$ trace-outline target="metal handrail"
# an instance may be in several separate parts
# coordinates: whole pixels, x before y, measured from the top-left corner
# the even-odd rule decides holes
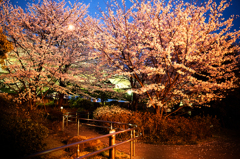
[[[125,125],[127,125],[131,127],[137,127],[137,125],[135,124],[127,123],[115,122],[111,121],[99,120],[93,119],[89,119],[89,113],[88,111],[88,116],[87,120],[86,118],[78,118],[78,115],[83,115],[83,114],[77,114],[77,112],[66,112],[63,116],[62,129],[63,132],[64,130],[64,122],[66,117],[66,124],[68,127],[68,122],[78,122],[78,121],[78,119],[88,121],[107,123],[109,123],[112,125],[109,127],[103,126],[99,126],[90,124],[82,123],[83,124],[88,126],[92,126],[104,128],[108,128],[113,129],[112,124]],[[72,121],[67,119],[72,118],[76,119],[76,121]],[[120,130],[124,130],[125,129],[115,128],[116,129]],[[71,113],[73,114],[74,113],[74,115],[68,115]],[[79,127],[79,123],[78,123],[78,127]],[[87,114],[84,114],[84,116],[85,115]]]
[[[122,144],[132,141],[137,139],[139,137],[135,137],[137,138],[130,139],[116,144],[111,146],[109,146],[100,150],[90,153],[80,157],[79,157],[75,159],[80,159],[93,156],[99,154],[101,152],[114,148]]]
[[[114,140],[112,145],[109,146],[100,150],[93,152],[77,158],[75,159],[80,159],[93,156],[101,152],[108,150],[110,151],[111,149],[113,152],[111,154],[109,153],[110,158],[115,158],[114,154],[114,148],[122,144],[129,142],[131,142],[130,149],[130,158],[132,158],[132,155],[135,156],[135,140],[139,138],[139,136],[136,137],[135,134],[135,130],[137,126],[138,125],[127,123],[116,122],[100,120],[82,118],[78,118],[78,115],[75,116],[77,117],[69,117],[72,118],[76,118],[78,123],[78,129],[79,129],[79,120],[85,120],[89,121],[100,122],[111,123],[111,127],[100,126],[89,124],[84,124],[90,126],[95,126],[104,128],[108,128],[112,129],[112,124],[129,125],[127,126],[133,127],[123,130],[121,129],[120,131],[104,135],[82,141],[77,142],[70,144],[62,146],[47,150],[43,151],[30,155],[23,157],[23,159],[28,158],[34,157],[46,154],[52,152],[62,149],[63,149],[76,145],[84,144],[85,143],[99,139],[106,137],[110,137],[110,141]],[[131,139],[126,140],[122,142],[115,144],[115,135],[120,134],[126,132],[130,132],[131,130]],[[67,121],[70,113],[70,112],[68,112],[63,115],[63,127],[64,125],[64,119],[66,115],[67,117],[66,116]],[[79,130],[78,130],[78,134],[79,134]],[[113,139],[111,139],[112,136]]]
[[[72,115],[68,115],[71,113],[77,113],[75,112],[67,112],[66,111],[65,116],[71,117],[69,118],[75,118],[83,120],[87,120],[91,121],[102,122],[116,124],[123,125],[127,125],[137,127],[137,125],[135,124],[127,123],[115,122],[111,121],[99,120],[93,119],[79,118],[73,116],[76,116],[76,114]],[[79,114],[77,115],[81,115],[83,114]],[[86,115],[85,113],[84,115]]]
[[[62,146],[47,150],[43,151],[30,155],[27,156],[22,159],[27,158],[34,157],[38,156],[52,152],[62,149],[63,149],[76,145],[84,144],[85,143],[99,139],[106,137],[107,137],[118,134],[130,131],[135,130],[135,128],[130,128],[132,129],[128,129],[124,130],[109,134],[103,135],[93,138],[92,138],[85,140],[77,142]],[[136,137],[132,139],[129,139],[130,141],[138,138],[140,137]],[[119,146],[117,145],[119,144],[120,146],[120,143],[119,143],[115,145]],[[116,147],[114,144],[113,147]],[[126,141],[123,142],[126,143]],[[123,144],[122,141],[121,143]]]

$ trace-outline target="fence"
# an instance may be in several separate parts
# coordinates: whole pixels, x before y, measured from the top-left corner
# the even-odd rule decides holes
[[[134,124],[117,122],[99,120],[91,119],[89,117],[89,112],[88,114],[88,118],[81,118],[78,116],[82,115],[76,112],[72,113],[73,112],[68,112],[63,115],[62,130],[63,132],[65,128],[65,122],[67,127],[68,126],[68,122],[77,122],[78,127],[77,134],[78,136],[79,134],[80,121],[87,121],[87,123],[80,123],[89,126],[91,126],[110,129],[109,134],[104,135],[89,139],[82,141],[77,142],[63,146],[47,150],[40,152],[24,157],[25,158],[29,158],[43,155],[52,152],[59,150],[68,148],[75,145],[78,145],[77,154],[78,157],[75,159],[80,159],[90,157],[98,154],[104,151],[109,150],[109,158],[111,159],[115,159],[115,147],[125,143],[130,142],[130,158],[132,158],[132,156],[135,156],[135,140],[140,136],[136,136],[136,129],[137,125]],[[98,139],[105,138],[105,137],[109,137],[109,146],[100,150],[95,151],[90,153],[83,156],[79,156],[79,145],[82,144],[93,141]],[[127,132],[131,132],[130,135],[130,139],[121,142],[116,144],[115,141],[115,135],[120,134]],[[114,124],[119,124],[128,126],[128,128],[127,129],[123,129],[113,128]],[[100,123],[98,122],[105,123],[110,123],[110,127],[97,125],[94,123]],[[115,133],[116,130],[120,130],[116,132]],[[91,123],[88,122],[93,122]]]

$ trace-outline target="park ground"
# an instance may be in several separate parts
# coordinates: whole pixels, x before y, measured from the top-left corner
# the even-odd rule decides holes
[[[158,145],[142,143],[141,141],[136,141],[136,155],[132,158],[137,159],[240,159],[240,141],[239,132],[230,130],[223,130],[223,132],[218,135],[214,136],[211,140],[202,142],[194,145]],[[64,131],[58,134],[51,134],[48,138],[48,142],[54,143],[56,144],[51,146],[56,146],[61,142],[58,140],[66,140],[72,137],[77,135],[77,125],[74,123],[68,126]],[[92,128],[85,126],[80,126],[80,136],[85,136],[91,138],[102,135],[96,131]],[[123,152],[129,155],[130,153],[130,143],[126,143],[117,147],[117,151]],[[103,138],[101,141],[106,144],[108,143],[108,138]],[[58,152],[54,155],[61,155],[65,152]]]

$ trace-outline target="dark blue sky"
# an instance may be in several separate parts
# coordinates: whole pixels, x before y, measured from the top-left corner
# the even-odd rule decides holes
[[[98,15],[98,9],[100,6],[102,10],[105,10],[106,7],[105,2],[109,0],[78,0],[78,1],[86,4],[90,4],[88,11],[91,16],[94,16],[96,12]],[[240,15],[240,0],[232,0],[231,4],[233,4],[230,7],[225,10],[223,14],[225,19],[226,19],[232,15]],[[14,5],[19,5],[23,8],[25,8],[28,1],[29,2],[31,3],[35,0],[11,0],[9,1]],[[234,25],[232,29],[232,30],[234,29],[239,30],[240,28],[240,17],[234,21]],[[69,2],[74,3],[75,0],[65,0],[66,2],[71,1]],[[218,4],[222,0],[215,0]],[[34,1],[38,2],[38,0],[36,0]],[[186,1],[190,1],[188,0],[183,0]],[[199,0],[202,1],[204,0]],[[228,1],[230,0],[226,0]]]

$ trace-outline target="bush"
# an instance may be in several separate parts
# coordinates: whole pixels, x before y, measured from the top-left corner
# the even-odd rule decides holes
[[[62,120],[63,112],[62,112],[57,108],[49,108],[48,111],[49,112],[45,114],[48,120],[53,121],[59,121],[60,120],[61,121]],[[65,109],[62,110],[65,111]]]
[[[50,100],[44,104],[46,105],[44,106],[49,107],[54,107],[55,105],[54,100]],[[43,101],[42,103],[39,104],[39,106],[43,107],[44,105]]]
[[[99,120],[116,121],[114,122],[131,123],[137,125],[137,131],[142,133],[141,139],[145,142],[150,143],[173,144],[194,144],[201,140],[206,139],[210,137],[219,130],[220,125],[217,119],[207,116],[202,117],[198,116],[192,118],[178,117],[178,116],[170,118],[163,120],[159,121],[159,116],[155,114],[147,112],[131,112],[127,110],[118,107],[112,106],[110,107],[102,107],[97,109],[94,113],[94,117]],[[122,134],[117,136],[118,138],[125,139],[129,138],[129,134]],[[121,128],[126,128],[122,125],[114,125],[114,127]],[[110,124],[104,124],[108,126]]]
[[[92,150],[96,150],[96,148],[102,144],[100,140],[99,139],[97,140],[91,141],[86,143],[80,144],[79,143],[79,148],[80,152],[84,151],[85,149]],[[83,141],[88,139],[90,139],[85,136],[82,136],[78,135],[80,136],[75,136],[71,138],[67,141],[67,144],[71,144],[76,142]],[[72,153],[76,153],[77,151],[78,147],[76,144],[75,146],[70,146],[72,147],[68,148],[68,151]]]
[[[162,128],[158,129],[158,133],[154,135],[154,137],[151,135],[147,137],[150,137],[157,138],[160,142],[170,144],[195,144],[199,141],[207,139],[211,137],[214,133],[218,132],[220,124],[216,118],[213,118],[209,116],[205,116],[201,117],[199,116],[195,116],[197,117],[190,118],[180,117],[170,118],[165,120],[161,122],[161,127]]]
[[[48,133],[48,129],[44,126],[40,124],[36,123],[29,119],[23,119],[15,117],[2,115],[1,118],[0,124],[1,128],[0,133],[0,141],[2,145],[4,145],[1,149],[3,157],[4,155],[9,157],[10,158],[17,158],[34,153],[40,151],[44,150],[45,146],[44,142],[43,144],[43,139],[47,137]]]
[[[93,113],[93,117],[96,118],[100,118],[98,117],[105,116],[112,117],[116,115],[117,114],[125,114],[132,115],[132,112],[129,110],[122,108],[118,106],[110,105],[112,106],[105,106],[97,108]]]
[[[72,98],[69,102],[70,107],[73,108],[77,108],[79,112],[80,111],[93,111],[95,108],[93,102],[90,101],[90,100],[82,98],[81,99],[80,97],[76,99]]]
[[[129,123],[130,119],[131,115],[132,117],[132,112],[129,110],[122,108],[121,107],[112,105],[113,106],[105,106],[97,108],[93,113],[93,118],[100,120],[111,121],[126,123]],[[122,139],[125,139],[128,135],[129,137],[128,133],[123,133],[125,134],[119,134],[115,137]],[[126,125],[113,124],[112,126],[121,129],[126,129]],[[106,126],[109,127],[111,126],[110,123],[101,123],[102,126]],[[106,133],[108,133],[109,130],[103,129],[103,131]]]

